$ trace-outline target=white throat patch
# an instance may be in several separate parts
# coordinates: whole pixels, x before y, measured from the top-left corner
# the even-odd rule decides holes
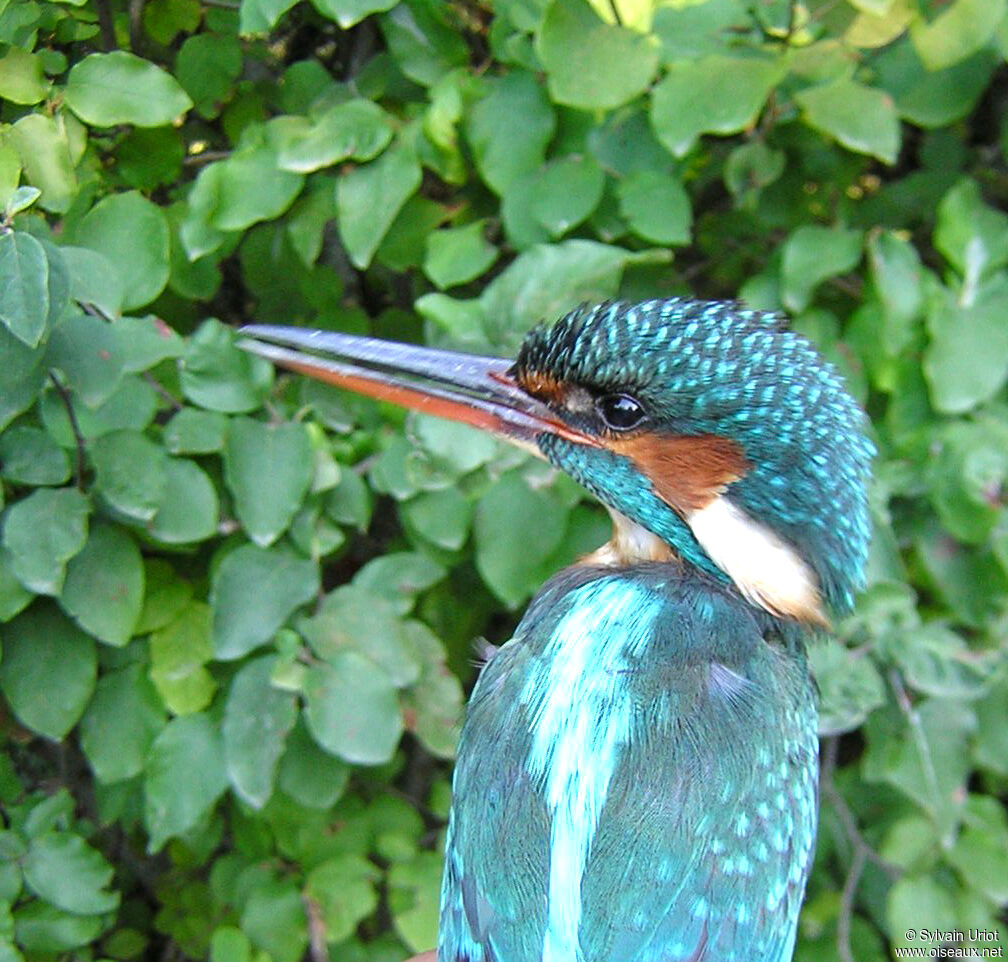
[[[686,519],[696,539],[710,557],[731,579],[746,599],[776,616],[788,616],[804,622],[826,625],[828,621],[823,611],[818,582],[815,573],[793,548],[771,530],[754,519],[725,496],[720,494],[704,507],[689,514]]]

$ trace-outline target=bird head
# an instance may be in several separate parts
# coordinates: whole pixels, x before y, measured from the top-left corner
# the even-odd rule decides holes
[[[801,336],[782,329],[776,316],[725,303],[666,298],[637,304],[609,303],[573,311],[552,325],[529,332],[514,362],[322,332],[259,326],[245,327],[242,345],[291,369],[373,396],[487,429],[535,451],[575,478],[611,509],[616,528],[612,547],[599,553],[596,560],[617,564],[673,557],[736,589],[750,603],[778,617],[813,625],[826,623],[828,609],[847,610],[860,583],[868,545],[867,485],[874,448],[864,433],[864,416],[836,373]]]

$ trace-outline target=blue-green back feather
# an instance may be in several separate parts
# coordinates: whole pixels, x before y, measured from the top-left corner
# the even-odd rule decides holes
[[[536,598],[513,639],[486,665],[470,704],[455,777],[455,805],[447,849],[439,950],[439,962],[675,962],[681,960],[780,962],[790,956],[814,836],[816,752],[814,699],[801,648],[776,635],[771,623],[710,578],[673,565],[646,565],[621,570],[573,568],[551,581]]]

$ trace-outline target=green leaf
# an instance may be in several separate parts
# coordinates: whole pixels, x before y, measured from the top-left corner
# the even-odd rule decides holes
[[[278,155],[278,165],[283,170],[307,173],[350,159],[361,161],[371,160],[384,150],[391,140],[393,130],[388,114],[371,100],[356,99],[332,106],[304,127],[294,126],[291,134],[284,136]]]
[[[252,660],[238,672],[232,681],[225,708],[222,729],[228,777],[238,796],[256,809],[262,808],[272,794],[277,764],[283,751],[286,738],[298,715],[295,695],[277,689],[271,685],[271,674],[277,660],[274,656]]]
[[[97,203],[83,218],[74,237],[77,244],[91,249],[107,258],[118,270],[123,282],[123,309],[133,309],[146,305],[159,295],[166,285],[169,274],[169,230],[165,212],[137,192],[132,191],[106,197]]]
[[[10,706],[20,722],[33,731],[55,741],[62,740],[79,719],[94,690],[96,671],[95,643],[48,602],[36,604],[7,624],[3,632],[3,660],[0,664],[0,686]]]
[[[543,162],[546,146],[552,138],[556,124],[554,111],[542,87],[533,74],[513,69],[503,76],[484,78],[485,92],[468,113],[466,133],[473,150],[476,165],[486,184],[500,196],[519,175],[539,168]]]
[[[15,937],[18,944],[28,952],[54,954],[61,954],[84,946],[98,938],[105,926],[102,916],[67,914],[46,902],[33,900],[19,907],[15,913]]]
[[[0,327],[0,430],[6,428],[10,421],[33,404],[41,390],[45,375],[43,350],[30,348],[12,334],[4,327]]]
[[[0,232],[0,321],[12,334],[29,347],[38,345],[46,331],[46,324],[49,312],[49,267],[46,255],[41,243],[29,234],[13,231]]]
[[[863,777],[869,781],[884,781],[911,799],[934,819],[943,841],[950,839],[962,812],[969,761],[967,748],[968,740],[975,727],[975,716],[965,704],[946,699],[928,698],[913,706],[909,718],[890,712],[875,711],[869,718],[865,727],[868,749],[863,760]]]
[[[692,212],[689,198],[680,181],[670,175],[652,170],[645,170],[628,175],[620,182],[617,190],[620,212],[633,232],[645,240],[660,244],[679,245],[689,244],[691,238]]]
[[[35,104],[44,99],[49,91],[49,84],[45,76],[41,57],[12,45],[0,60],[0,97],[8,101],[19,104]]]
[[[219,505],[217,491],[209,476],[193,461],[180,458],[168,458],[164,465],[164,487],[154,515],[145,525],[146,534],[163,544],[184,545],[206,540],[218,534],[219,516]]]
[[[304,693],[307,725],[316,741],[327,751],[348,762],[359,765],[376,765],[386,763],[392,756],[404,729],[393,683],[366,658],[354,650],[336,651],[328,661],[310,666],[306,676]]]
[[[98,914],[114,910],[119,904],[119,893],[106,891],[112,880],[114,870],[96,850],[92,848],[79,836],[69,832],[49,832],[33,839],[22,864],[26,884],[36,895],[60,909],[80,915]]]
[[[273,381],[273,366],[267,361],[235,347],[233,332],[215,319],[209,319],[200,326],[190,340],[180,363],[180,382],[184,395],[196,405],[210,410],[228,413],[241,413],[258,409],[266,399]]]
[[[74,169],[76,160],[73,155],[67,131],[67,125],[41,113],[31,113],[18,120],[10,130],[10,137],[24,167],[26,181],[42,190],[39,206],[48,211],[59,213],[66,212],[77,193],[78,183]]]
[[[306,916],[301,894],[290,879],[262,879],[250,893],[241,914],[241,928],[255,945],[263,950],[273,962],[300,962],[308,942]]]
[[[234,498],[235,512],[252,541],[263,547],[272,544],[288,527],[308,490],[312,475],[312,455],[308,435],[302,424],[273,425],[246,418],[234,418],[231,423],[223,457],[226,483]]]
[[[105,316],[116,317],[121,313],[123,294],[123,281],[118,271],[107,258],[100,253],[84,247],[61,246],[60,250],[70,275],[72,298],[80,303],[97,307]]]
[[[379,902],[376,884],[382,875],[371,862],[361,856],[348,854],[325,861],[313,868],[308,874],[305,881],[305,895],[317,904],[325,929],[327,941],[334,943],[341,942],[353,935],[359,923],[372,914]]]
[[[461,35],[447,20],[444,5],[436,0],[403,0],[381,17],[379,22],[391,55],[405,76],[424,86],[430,86],[451,69],[465,64],[470,56],[467,46]]]
[[[933,932],[954,930],[958,921],[950,892],[931,876],[906,875],[896,881],[886,895],[886,917],[893,944],[900,946],[912,946],[926,948],[936,944],[936,940],[922,936],[921,930]],[[907,933],[914,933],[912,939],[907,938]]]
[[[244,545],[226,555],[214,573],[210,601],[213,611],[213,639],[215,655],[218,659],[229,660],[239,658],[267,642],[286,621],[293,611],[313,598],[319,590],[319,572],[317,564],[286,548],[262,548],[255,545]]]
[[[657,69],[659,52],[654,38],[627,28],[604,23],[585,0],[550,0],[534,45],[547,74],[550,92],[555,102],[584,109],[611,109],[622,105],[647,89]]]
[[[343,652],[355,650],[380,667],[382,679],[388,678],[398,688],[413,684],[420,675],[420,661],[394,604],[370,592],[358,584],[341,586],[327,596],[315,616],[300,620],[299,629],[318,656],[331,661]],[[426,579],[415,569],[413,575],[421,575],[421,582]],[[390,565],[383,565],[383,570],[388,573]],[[425,577],[431,577],[429,567]],[[401,567],[393,563],[392,568]]]
[[[198,113],[208,119],[216,117],[230,96],[234,84],[242,72],[242,51],[237,37],[211,33],[199,33],[186,38],[178,54],[175,71],[178,81],[192,100]]]
[[[178,837],[196,826],[227,788],[224,753],[219,731],[205,714],[195,714],[172,719],[153,742],[147,761],[144,783],[144,821],[149,834],[149,852],[158,852],[169,838]]]
[[[586,219],[595,209],[601,200],[605,179],[603,171],[590,155],[564,157],[550,163],[540,174],[533,185],[530,201],[535,218],[553,237],[561,236]]]
[[[485,234],[485,220],[478,220],[464,226],[431,231],[426,237],[426,255],[423,266],[424,271],[437,287],[442,289],[471,281],[483,274],[493,265],[499,255],[497,248],[487,241]]]
[[[425,492],[401,504],[399,510],[405,526],[435,546],[450,551],[457,551],[465,544],[470,528],[474,510],[473,504],[455,488],[447,488],[440,491]]]
[[[884,704],[886,697],[884,685],[877,669],[871,659],[863,655],[858,656],[833,639],[828,639],[810,646],[809,653],[810,666],[819,691],[819,733],[822,738],[839,734],[858,728],[873,710]]]
[[[119,124],[132,124],[142,127],[157,127],[167,125],[193,106],[192,101],[173,77],[152,63],[124,51],[114,51],[110,53],[94,53],[84,58],[71,69],[63,95],[66,103],[84,122],[96,126],[107,127]]]
[[[0,474],[9,483],[37,486],[62,484],[70,478],[70,463],[66,452],[56,444],[48,434],[37,428],[25,426],[16,426],[0,435]]]
[[[944,10],[929,23],[922,17],[917,17],[911,24],[910,37],[918,54],[928,69],[935,70],[950,66],[964,59],[980,49],[988,43],[1005,14],[1006,8],[1004,0],[958,0]]]
[[[926,317],[931,339],[924,353],[923,369],[932,402],[937,410],[947,413],[961,413],[994,396],[1001,388],[1008,376],[1008,329],[1004,324],[1005,312],[1008,308],[1008,288],[1003,283],[982,292],[973,304],[965,307],[948,299],[935,300],[931,305]]]
[[[109,784],[131,779],[142,772],[150,746],[166,723],[165,711],[156,691],[144,674],[142,664],[134,664],[102,675],[80,723],[80,743],[94,774],[100,783]]]
[[[371,14],[386,11],[395,5],[398,0],[313,0],[314,5],[323,14],[334,20],[342,30],[346,30],[363,20]]]
[[[711,55],[692,61],[672,63],[665,78],[655,89],[652,96],[651,119],[657,137],[670,152],[680,157],[688,153],[701,133],[732,134],[752,125],[758,116],[769,93],[784,75],[784,66],[777,60]]]
[[[136,630],[138,634],[146,634],[166,626],[178,615],[193,593],[192,585],[177,576],[173,567],[162,559],[145,559],[145,592],[143,608]]]
[[[948,855],[949,862],[957,869],[968,886],[979,891],[997,905],[1008,904],[1008,817],[996,798],[977,795],[971,795],[968,801],[962,830],[954,847]]]
[[[181,337],[157,316],[149,315],[145,317],[120,317],[111,325],[117,337],[124,371],[131,373],[142,373],[165,360],[179,358],[184,353],[184,343]]]
[[[285,751],[279,762],[278,781],[282,791],[304,807],[324,810],[330,808],[344,792],[349,778],[350,768],[338,759],[320,749],[308,732],[303,722],[299,720],[287,740]]]
[[[816,225],[805,225],[795,230],[784,243],[781,267],[782,298],[787,308],[797,312],[809,306],[815,287],[825,279],[846,273],[856,267],[861,258],[862,235],[859,230],[827,227]]]
[[[411,861],[401,864],[393,865],[389,871],[388,882],[396,930],[410,948],[415,951],[421,951],[437,942],[437,927],[439,912],[439,901],[437,896],[444,867],[444,860],[440,854],[432,852],[421,852]]]
[[[10,569],[23,585],[38,594],[58,595],[62,589],[66,563],[82,549],[86,541],[90,505],[84,496],[72,489],[38,490],[8,508],[4,516],[3,543],[9,553]]]
[[[424,555],[413,552],[394,552],[372,560],[362,567],[354,576],[352,583],[375,596],[389,601],[398,614],[404,615],[412,609],[418,595],[443,579],[447,573],[444,567]]]
[[[218,685],[205,666],[213,654],[211,639],[211,610],[207,604],[193,601],[184,606],[167,625],[150,635],[150,678],[167,708],[176,715],[187,715],[200,711],[208,705]]]
[[[266,33],[273,28],[287,10],[294,6],[297,0],[241,0],[240,6],[239,19],[240,32],[244,35]]]
[[[408,621],[405,627],[414,650],[418,652],[422,661],[421,675],[415,684],[402,694],[403,714],[408,727],[429,752],[440,758],[453,758],[460,733],[463,710],[463,692],[458,678],[446,668],[444,647],[436,636],[420,621]]]
[[[503,477],[487,491],[477,505],[474,528],[476,565],[487,586],[507,605],[515,607],[527,598],[538,586],[538,566],[559,544],[564,533],[566,517],[563,508],[549,492],[530,488],[518,473],[512,472]],[[529,531],[536,531],[536,537],[533,541],[524,535]]]
[[[122,528],[100,523],[92,526],[85,547],[69,562],[60,600],[61,607],[87,632],[105,643],[119,647],[124,646],[132,636],[142,608],[144,587],[144,574],[140,553],[131,537]]]
[[[165,426],[164,439],[167,450],[173,454],[207,454],[219,451],[224,447],[228,421],[222,414],[186,407],[179,410]]]
[[[106,503],[127,518],[138,521],[150,521],[157,512],[166,486],[165,467],[168,459],[163,450],[138,431],[116,431],[97,438],[91,447],[91,458],[96,472],[95,489]]]
[[[920,259],[913,245],[892,232],[876,231],[868,236],[868,260],[875,288],[884,309],[886,322],[882,329],[882,342],[886,355],[895,356],[905,349],[914,333],[915,322],[920,318],[924,307],[922,283],[923,273]]]
[[[86,314],[75,314],[64,321],[51,333],[46,354],[46,364],[63,372],[66,385],[87,405],[93,408],[105,402],[117,389],[123,376],[123,360],[120,347],[120,338],[110,324],[97,317]]]
[[[984,203],[979,185],[973,179],[962,179],[944,195],[938,208],[934,237],[935,246],[962,276],[973,278],[973,283],[1008,263],[1008,216]]]
[[[340,177],[335,190],[339,232],[352,262],[358,268],[366,268],[393,221],[407,199],[415,193],[421,182],[421,169],[412,151],[400,143],[386,150],[379,158]]]
[[[210,940],[209,962],[252,962],[252,947],[248,938],[241,930],[229,925],[221,925],[215,928]]]
[[[835,139],[850,150],[874,156],[888,164],[895,163],[900,147],[900,126],[893,99],[885,92],[865,86],[847,78],[841,78],[824,85],[808,88],[795,94],[795,99],[803,111],[805,121],[813,128]]]
[[[8,621],[24,609],[33,599],[35,595],[26,589],[16,578],[11,570],[10,555],[6,548],[0,546],[0,622]]]

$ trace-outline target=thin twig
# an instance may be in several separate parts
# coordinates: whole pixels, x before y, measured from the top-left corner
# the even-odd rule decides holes
[[[920,758],[925,779],[932,794],[936,807],[941,801],[941,793],[938,785],[937,774],[931,750],[918,713],[911,700],[903,684],[902,678],[896,668],[891,668],[888,674],[888,679],[895,696],[897,704],[911,729]]]
[[[49,376],[65,408],[70,426],[75,439],[76,449],[76,458],[74,474],[75,486],[80,492],[84,492],[83,478],[85,462],[85,454],[83,437],[76,416],[69,393],[56,376],[54,371],[50,370]]]
[[[312,962],[329,962],[329,958],[326,943],[326,934],[325,923],[319,906],[316,900],[305,893],[302,897],[308,921],[309,947],[309,956]]]

